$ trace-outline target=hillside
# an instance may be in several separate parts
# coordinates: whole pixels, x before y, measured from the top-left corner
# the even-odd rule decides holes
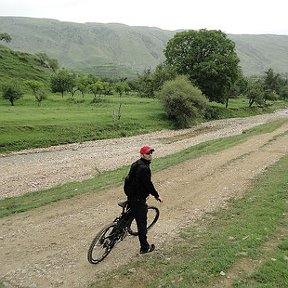
[[[24,80],[37,80],[46,83],[49,81],[51,72],[46,68],[42,68],[36,56],[23,52],[14,51],[0,44],[0,84],[5,83],[14,78]]]
[[[8,32],[13,39],[9,45],[13,49],[31,53],[45,52],[51,58],[56,58],[61,66],[82,72],[95,73],[102,76],[115,77],[134,77],[146,68],[153,68],[164,60],[163,52],[167,43],[177,31],[170,31],[147,27],[134,27],[121,24],[82,23],[62,22],[57,20],[15,17],[0,17],[1,32]],[[260,74],[269,68],[273,68],[278,73],[288,73],[288,35],[231,35],[227,36],[234,41],[243,71],[245,75]]]

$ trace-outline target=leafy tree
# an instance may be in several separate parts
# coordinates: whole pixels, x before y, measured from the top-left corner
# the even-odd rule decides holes
[[[100,80],[99,78],[92,74],[90,74],[87,76],[87,80],[88,84],[93,84]]]
[[[113,90],[112,84],[110,82],[104,81],[103,84],[103,91],[105,95],[110,95],[114,93],[112,92]]]
[[[268,89],[264,91],[264,96],[263,98],[265,104],[267,100],[274,101],[278,100],[279,96],[276,92],[275,90]]]
[[[77,75],[73,72],[68,74],[70,75],[69,76],[70,80],[69,79],[70,84],[68,85],[67,92],[69,92],[73,98],[75,94],[78,90],[79,92],[79,88],[77,84]]]
[[[235,51],[235,46],[234,42],[227,38],[226,34],[220,31],[203,29],[198,31],[193,30],[176,33],[176,34],[168,43],[164,52],[166,59],[166,63],[176,68],[177,73],[180,74],[189,75],[190,80],[208,97],[210,101],[215,101],[221,103],[225,103],[226,101],[227,93],[239,76],[239,59]]]
[[[281,75],[277,73],[274,72],[272,68],[271,68],[266,71],[265,70],[264,83],[264,89],[267,90],[274,91],[277,93],[279,92],[281,84]]]
[[[207,100],[200,90],[191,83],[187,77],[183,76],[178,76],[173,80],[165,82],[161,90],[157,94],[160,99],[161,99],[164,106],[164,110],[166,111],[168,118],[175,122],[176,126],[180,128],[184,128],[189,126],[190,121],[198,117],[203,117],[205,110],[207,106]]]
[[[155,97],[153,83],[153,74],[151,70],[149,69],[145,69],[143,73],[143,74],[138,77],[139,88],[139,92],[140,96],[144,97],[148,97],[151,98]]]
[[[264,89],[263,82],[259,79],[256,81],[250,81],[248,85],[247,91],[247,95],[249,103],[249,107],[253,107],[251,106],[255,103],[259,105],[264,104],[264,95],[265,91]]]
[[[87,92],[89,83],[88,80],[88,78],[82,75],[81,75],[76,78],[76,86],[77,86],[79,91],[81,92],[83,98],[85,96],[83,95]]]
[[[129,86],[126,82],[123,81],[115,83],[114,88],[116,92],[117,93],[118,93],[120,97],[124,94],[122,93],[126,93],[130,91],[131,90]]]
[[[65,92],[71,91],[75,85],[75,75],[74,73],[70,73],[68,70],[64,69],[63,69],[56,73],[51,76],[51,90],[53,93],[57,93],[57,92],[61,93],[62,97],[63,97]]]
[[[5,99],[9,100],[9,101],[13,107],[14,106],[14,102],[22,97],[24,94],[22,87],[18,82],[12,82],[4,85],[2,89],[3,93],[2,97]]]
[[[103,82],[98,80],[98,81],[94,83],[89,85],[89,88],[90,92],[94,94],[94,101],[96,98],[96,96],[102,94],[104,90],[104,84]]]
[[[280,98],[286,100],[288,100],[288,85],[284,85],[282,86],[281,87],[279,93]]]
[[[171,65],[166,65],[162,63],[157,66],[153,75],[153,80],[152,78],[153,86],[153,90],[155,91],[159,91],[162,87],[165,81],[167,81],[172,80],[176,78],[177,74],[175,67],[169,66]]]
[[[12,40],[11,36],[7,33],[0,33],[0,41],[4,40],[5,41],[8,43],[9,42]]]
[[[34,95],[36,100],[38,104],[38,106],[40,106],[42,101],[48,98],[44,90],[43,85],[41,82],[34,80],[28,80],[24,82],[32,91],[33,95]]]

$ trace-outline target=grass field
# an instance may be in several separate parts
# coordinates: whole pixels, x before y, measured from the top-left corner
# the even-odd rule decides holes
[[[113,120],[113,112],[118,113],[120,101],[119,96],[102,96],[99,103],[91,104],[92,96],[87,94],[83,99],[81,95],[74,98],[68,97],[62,98],[58,95],[52,95],[38,107],[34,98],[26,95],[23,99],[18,100],[13,107],[9,105],[8,101],[0,100],[0,131],[1,135],[0,144],[0,152],[6,152],[37,147],[47,147],[53,145],[116,137],[120,137],[144,133],[151,131],[171,128],[171,123],[165,120],[164,113],[159,102],[154,99],[141,98],[133,96],[126,97],[122,97],[121,116],[120,121]]]
[[[159,99],[141,98],[133,94],[120,97],[116,95],[110,96],[100,96],[99,102],[91,104],[93,97],[86,94],[84,98],[79,94],[72,98],[66,94],[63,98],[59,95],[52,94],[38,107],[34,96],[26,95],[15,102],[15,106],[11,106],[7,100],[0,99],[0,153],[4,153],[31,148],[44,147],[62,144],[109,138],[129,136],[164,129],[173,129],[173,123],[167,120]],[[227,109],[222,105],[214,103],[211,104],[215,112],[216,119],[236,117],[242,117],[271,112],[278,108],[282,108],[286,106],[286,102],[276,102],[271,106],[264,108],[255,107],[249,110],[246,99],[236,99],[230,101],[231,108]],[[114,120],[113,113],[117,115],[120,103],[121,103],[121,116],[120,121]]]

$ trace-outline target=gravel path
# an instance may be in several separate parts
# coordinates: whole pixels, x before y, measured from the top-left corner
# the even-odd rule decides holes
[[[49,148],[26,150],[6,155],[0,155],[0,173],[1,177],[0,182],[1,189],[0,194],[0,198],[11,197],[29,192],[38,191],[71,181],[86,179],[90,178],[103,171],[115,169],[128,164],[138,158],[139,147],[145,145],[149,145],[155,148],[155,157],[161,157],[179,151],[196,144],[210,140],[240,134],[245,130],[278,118],[284,117],[288,117],[288,110],[281,110],[271,114],[262,115],[246,118],[239,118],[220,120],[208,122],[189,129],[175,131],[165,130],[138,136],[95,141],[58,146],[54,146]]]
[[[106,224],[112,221],[121,211],[116,203],[124,198],[122,187],[114,187],[93,193],[89,193],[14,215],[0,219],[1,234],[0,239],[0,286],[7,288],[57,288],[81,288],[88,287],[89,283],[97,281],[103,272],[112,270],[139,257],[139,244],[137,237],[128,237],[117,245],[106,259],[98,265],[90,265],[87,260],[87,250],[95,234]],[[240,197],[256,177],[288,153],[288,122],[269,133],[249,137],[246,141],[235,146],[213,154],[207,155],[188,161],[153,174],[153,181],[164,202],[160,204],[153,199],[149,199],[150,204],[157,205],[160,209],[160,218],[149,234],[149,241],[156,244],[155,256],[160,248],[168,246],[180,230],[202,217],[204,213],[212,211],[224,205],[226,200],[232,197]],[[206,123],[195,130],[159,132],[143,136],[86,143],[74,151],[75,146],[56,147],[42,151],[19,153],[1,158],[7,165],[14,160],[14,175],[18,174],[18,164],[29,160],[30,164],[24,169],[30,173],[33,167],[34,175],[39,175],[43,163],[50,162],[49,179],[59,179],[67,181],[58,165],[60,161],[63,171],[66,164],[82,161],[86,150],[92,158],[91,163],[98,163],[97,169],[111,169],[126,163],[128,154],[130,159],[138,156],[139,145],[148,143],[156,147],[158,156],[166,155],[202,141],[240,133],[245,129],[282,117],[288,117],[288,113],[277,114],[253,117],[248,119],[236,119]],[[77,164],[71,168],[76,174],[85,169]],[[18,186],[25,177],[15,178]],[[190,138],[186,138],[194,133],[199,135]],[[128,273],[138,273],[138,268],[134,271]],[[59,170],[54,174],[55,166]],[[114,159],[109,157],[112,153]]]

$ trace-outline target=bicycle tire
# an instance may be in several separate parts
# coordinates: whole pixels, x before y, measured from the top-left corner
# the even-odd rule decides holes
[[[154,206],[148,206],[147,217],[147,231],[153,227],[158,220],[160,213],[158,208]],[[138,234],[136,222],[134,216],[129,222],[127,226],[127,229],[129,234],[134,236],[138,236]]]
[[[92,264],[97,264],[107,257],[108,255],[111,251],[117,241],[115,236],[113,236],[112,232],[116,225],[115,223],[111,223],[107,225],[95,236],[88,250],[87,259],[88,257],[88,262]]]

